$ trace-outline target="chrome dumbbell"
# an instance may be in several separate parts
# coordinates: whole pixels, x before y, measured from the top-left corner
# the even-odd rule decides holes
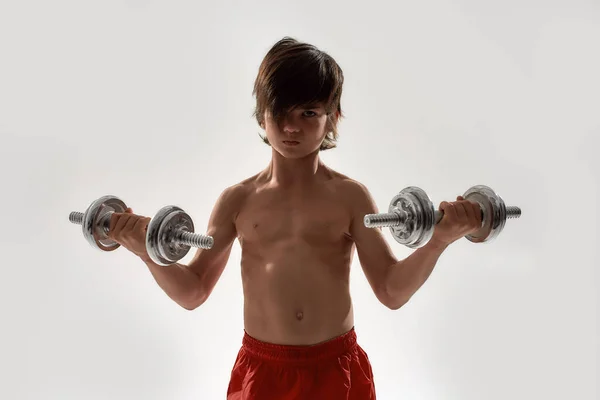
[[[374,214],[369,214],[364,217],[364,225],[369,228],[389,227],[394,238],[397,242],[411,248],[419,248],[426,244],[432,237],[435,226],[443,217],[443,212],[439,210],[434,210],[434,205],[425,192],[418,187],[410,186],[398,193],[390,202],[388,213]],[[504,228],[507,219],[521,217],[521,209],[517,207],[506,207],[504,201],[490,188],[484,185],[476,185],[467,190],[463,196],[467,200],[479,204],[482,215],[482,225],[479,230],[465,237],[469,240],[476,243],[490,241],[497,237]]]
[[[214,242],[212,237],[194,233],[194,227],[191,217],[180,208],[176,206],[167,206],[160,209],[149,224],[146,235],[146,249],[153,262],[162,266],[167,266],[175,263],[187,255],[191,247],[207,249],[212,248]],[[121,246],[108,237],[112,213],[123,213],[129,207],[118,197],[107,195],[96,200],[83,212],[71,212],[69,216],[70,223],[81,225],[84,237],[93,247],[103,251],[113,251]]]

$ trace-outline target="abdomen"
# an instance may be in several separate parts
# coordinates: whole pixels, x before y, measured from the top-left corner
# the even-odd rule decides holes
[[[315,247],[314,243],[305,245],[296,241],[293,246],[280,242],[275,246],[263,247],[260,253],[252,250],[252,246],[244,246],[242,250],[242,276],[245,300],[244,311],[245,329],[250,335],[267,342],[287,344],[311,344],[330,339],[349,330],[353,325],[352,307],[349,289],[349,249],[341,248],[337,246],[321,246]]]

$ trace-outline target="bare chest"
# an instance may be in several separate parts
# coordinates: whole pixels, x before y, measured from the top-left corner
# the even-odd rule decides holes
[[[293,193],[276,190],[266,190],[249,195],[236,220],[238,239],[243,246],[249,244],[268,246],[286,243],[291,244],[307,244],[313,246],[327,246],[340,243],[348,240],[351,219],[349,210],[341,196],[334,192],[326,190],[317,190],[306,193]]]

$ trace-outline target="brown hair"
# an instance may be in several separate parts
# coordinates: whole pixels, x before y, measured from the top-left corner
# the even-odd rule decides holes
[[[342,88],[344,79],[342,70],[333,58],[313,45],[288,37],[285,37],[273,45],[264,58],[260,66],[252,94],[256,96],[256,107],[253,115],[261,127],[264,123],[264,114],[268,109],[276,120],[293,107],[319,102],[324,104],[328,117],[328,128],[332,130],[327,134],[320,147],[321,151],[335,148],[338,135],[337,125],[333,120],[337,111],[342,118],[341,102]],[[270,145],[267,137],[259,134],[265,143]]]

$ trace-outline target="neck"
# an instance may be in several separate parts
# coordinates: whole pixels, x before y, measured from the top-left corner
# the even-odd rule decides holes
[[[286,158],[272,148],[272,159],[266,171],[270,182],[284,187],[297,186],[301,186],[313,183],[317,180],[319,171],[323,168],[319,155],[318,150],[304,157],[295,159]]]

